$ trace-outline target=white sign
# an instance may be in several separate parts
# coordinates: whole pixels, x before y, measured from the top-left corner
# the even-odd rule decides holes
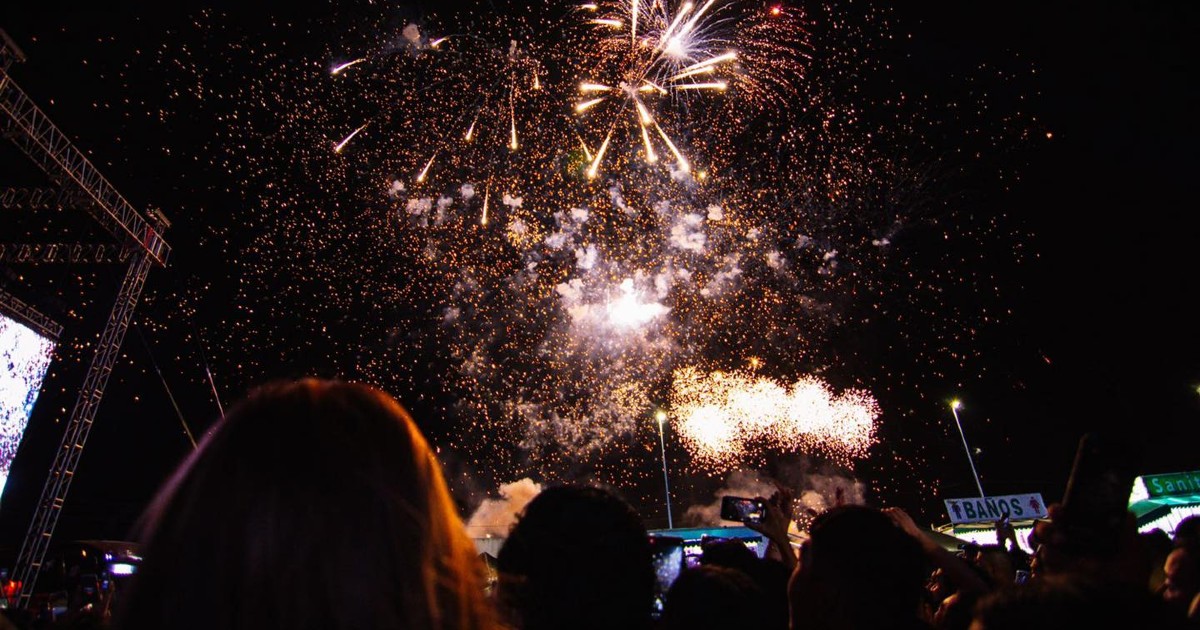
[[[1047,517],[1047,512],[1041,493],[981,497],[944,500],[950,521],[955,524],[994,522],[1006,516],[1011,520],[1024,520]]]

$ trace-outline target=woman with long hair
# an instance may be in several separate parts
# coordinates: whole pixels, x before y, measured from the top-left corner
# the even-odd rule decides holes
[[[259,388],[228,413],[161,490],[143,517],[143,564],[115,625],[126,630],[177,628],[268,630],[400,628],[453,630],[496,627],[482,587],[481,566],[446,487],[439,464],[409,414],[389,395],[364,385],[309,379]]]

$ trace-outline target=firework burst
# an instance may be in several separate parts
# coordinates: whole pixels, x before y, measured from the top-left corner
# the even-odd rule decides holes
[[[370,123],[357,122],[338,148],[357,142],[352,161],[368,169],[394,172],[385,190],[397,243],[421,243],[421,266],[433,302],[466,390],[462,400],[488,426],[499,426],[538,461],[551,462],[582,459],[636,433],[640,419],[664,401],[678,365],[729,365],[729,354],[774,354],[767,345],[789,326],[808,326],[816,320],[799,295],[794,261],[804,246],[780,249],[781,231],[754,187],[787,188],[790,174],[772,177],[736,167],[759,118],[774,101],[792,99],[808,60],[801,21],[789,11],[772,12],[753,2],[706,0],[700,4],[630,0],[541,12],[538,17],[488,16],[467,35],[425,35],[453,30],[440,22],[404,28],[402,49],[333,64],[333,78],[368,69],[362,60],[374,58],[397,76],[360,93],[382,101]],[[765,337],[744,336],[746,298],[758,305],[754,326]],[[823,265],[832,269],[837,252],[818,252]],[[367,142],[365,126],[375,134],[402,140]],[[708,168],[719,164],[723,177],[706,179]]]
[[[888,341],[887,350],[923,366],[948,347],[967,347],[979,324],[961,304],[945,304],[941,286],[984,286],[969,261],[946,261],[933,271],[913,262],[913,252],[893,245],[914,225],[929,226],[932,170],[925,160],[927,100],[889,90],[890,78],[870,51],[892,31],[882,17],[845,15],[872,7],[820,5],[771,11],[758,2],[607,2],[585,7],[546,2],[407,19],[347,17],[346,31],[370,34],[325,50],[305,64],[261,44],[256,31],[225,68],[254,68],[249,85],[233,99],[206,92],[205,65],[179,90],[209,107],[228,106],[225,145],[206,148],[256,196],[241,230],[227,235],[240,275],[224,346],[255,348],[265,358],[288,346],[287,365],[373,382],[431,409],[430,435],[502,477],[566,478],[578,471],[623,486],[649,473],[627,462],[652,435],[654,409],[665,408],[695,461],[717,469],[777,452],[805,450],[845,463],[864,454],[874,438],[866,403],[807,387],[809,373],[874,391],[910,385],[869,358],[858,333],[878,321],[891,320],[935,341],[903,354],[905,341]],[[733,422],[723,415],[735,388],[757,391],[779,411]],[[331,29],[322,21],[303,34],[322,43]],[[738,371],[747,367],[776,379],[766,384]],[[303,330],[304,344],[285,334],[292,321]],[[987,229],[954,236],[984,243]],[[183,52],[166,46],[163,54],[175,65]],[[245,368],[271,374],[272,362]],[[973,109],[957,102],[953,115]]]
[[[674,426],[699,467],[706,470],[722,470],[742,465],[752,455],[769,451],[821,453],[834,461],[849,462],[864,455],[875,439],[875,422],[881,410],[871,394],[861,390],[848,390],[836,395],[827,383],[813,376],[806,376],[787,386],[772,379],[743,372],[714,372],[706,374],[691,367],[676,371],[670,396]]]
[[[616,170],[622,168],[624,160],[639,158],[650,165],[665,161],[676,174],[691,174],[694,162],[685,153],[685,139],[707,135],[719,137],[719,127],[745,127],[744,118],[714,119],[703,114],[719,109],[698,101],[731,96],[746,113],[763,105],[753,101],[785,98],[802,75],[805,56],[801,25],[788,12],[764,10],[753,3],[724,0],[672,3],[655,0],[622,0],[581,7],[596,35],[584,54],[589,61],[583,78],[578,84],[574,113],[598,150],[588,152],[587,178],[596,178],[606,163]],[[615,137],[629,140],[628,146],[641,148],[614,159],[609,150]],[[720,151],[719,141],[707,144]]]

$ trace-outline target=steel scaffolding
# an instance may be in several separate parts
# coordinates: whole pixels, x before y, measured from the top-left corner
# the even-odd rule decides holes
[[[76,190],[64,188],[36,188],[8,187],[0,189],[0,209],[7,210],[54,210],[64,208],[82,208],[91,203],[90,198]]]
[[[133,249],[114,244],[102,243],[0,243],[0,262],[19,264],[68,263],[79,264],[117,263],[126,261]]]
[[[130,263],[73,408],[13,571],[12,579],[21,585],[18,606],[27,607],[106,386],[151,267],[155,264],[164,265],[171,251],[161,233],[169,224],[160,212],[151,211],[149,222],[129,203],[11,79],[7,71],[14,61],[23,61],[25,57],[8,36],[0,30],[0,122],[3,132],[69,196],[77,191],[90,199],[84,208],[117,240],[118,256],[129,256]],[[60,254],[61,245],[27,246],[17,243],[17,256],[38,254],[46,262],[64,257],[69,261],[72,255],[71,244]],[[92,245],[80,244],[78,252],[82,253]],[[38,262],[26,259],[19,262]]]
[[[11,579],[21,584],[19,607],[27,606],[90,431],[107,382],[118,357],[123,339],[130,323],[144,284],[154,260],[143,252],[138,252],[129,267],[75,403],[23,544]]]
[[[10,139],[53,180],[65,183],[71,182],[95,202],[87,206],[94,218],[120,241],[136,243],[161,265],[165,264],[171,250],[159,232],[158,226],[147,221],[88,160],[15,83],[4,69],[0,69],[0,112],[4,117],[3,125],[4,135]]]
[[[0,311],[28,326],[44,337],[57,341],[63,332],[62,326],[43,315],[31,306],[3,290],[0,290]]]

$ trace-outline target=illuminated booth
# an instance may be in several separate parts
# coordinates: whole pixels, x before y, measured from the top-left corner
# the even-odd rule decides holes
[[[767,543],[762,534],[747,527],[735,526],[733,527],[704,527],[649,530],[650,537],[666,537],[682,539],[685,558],[698,558],[702,552],[703,543],[727,540],[736,540],[743,543],[761,559],[767,551]],[[694,559],[690,564],[695,564]]]
[[[1129,511],[1135,516],[1138,531],[1143,533],[1158,529],[1173,537],[1175,530],[1181,521],[1187,517],[1200,514],[1200,471],[1191,471],[1138,476],[1134,479],[1129,500]],[[996,530],[994,519],[980,522],[954,523],[937,528],[943,532],[979,545],[996,543]],[[1014,519],[1012,523],[1020,546],[1026,551],[1032,553],[1028,546],[1027,539],[1036,519]],[[1046,514],[1036,514],[1039,519]]]
[[[970,543],[981,546],[998,544],[996,534],[996,527],[994,523],[974,523],[961,525],[947,525],[938,527],[936,531],[965,543]],[[1011,522],[1019,547],[1027,553],[1032,554],[1035,550],[1028,545],[1028,538],[1033,528],[1035,519],[1026,519]],[[948,550],[955,551],[944,545]]]
[[[1173,537],[1176,528],[1183,519],[1200,513],[1200,471],[1193,471],[1139,476],[1135,478],[1130,498],[1129,510],[1135,515],[1139,532],[1145,532],[1160,529]]]
[[[996,535],[996,523],[1003,518],[1008,519],[1016,537],[1018,546],[1027,553],[1033,553],[1027,541],[1036,519],[1047,517],[1046,504],[1039,492],[989,497],[973,497],[944,500],[951,523],[938,527],[936,531],[963,541],[982,546],[999,544]]]

